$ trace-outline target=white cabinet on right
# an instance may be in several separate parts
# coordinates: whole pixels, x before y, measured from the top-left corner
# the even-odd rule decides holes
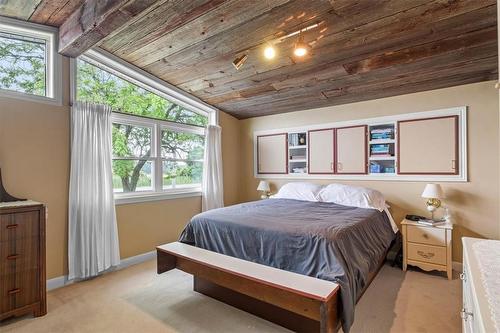
[[[458,154],[459,156],[458,117],[457,115],[448,116],[398,121],[398,145],[398,160],[397,167],[399,175],[456,175],[459,171]]]
[[[463,306],[461,312],[463,333],[479,333],[500,332],[500,300],[496,295],[500,295],[500,286],[498,282],[500,275],[500,241],[465,237],[462,238],[463,252],[463,271],[460,275],[463,285]]]

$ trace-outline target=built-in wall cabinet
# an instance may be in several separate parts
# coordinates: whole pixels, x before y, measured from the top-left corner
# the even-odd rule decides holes
[[[280,178],[328,178],[351,179],[417,180],[426,181],[467,181],[466,130],[466,107],[455,108],[344,122],[321,124],[299,128],[279,129],[254,133],[256,169],[255,176],[264,179],[268,174]]]

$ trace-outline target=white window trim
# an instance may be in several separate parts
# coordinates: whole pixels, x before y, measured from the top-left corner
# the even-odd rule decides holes
[[[93,48],[79,58],[120,77],[173,102],[191,111],[207,116],[210,124],[218,124],[218,110],[195,97],[125,61],[99,48]],[[153,201],[201,196],[202,192],[200,187],[163,190],[161,168],[154,167],[152,171],[156,173],[153,179],[153,191],[124,193],[115,193],[115,204],[118,205]],[[168,129],[204,135],[205,131],[202,127],[156,119],[149,119],[137,116],[118,113],[113,113],[112,121],[122,123],[128,123],[133,125],[153,127],[153,135],[157,136],[155,142],[160,143],[161,129]],[[77,69],[77,60],[70,58],[71,101],[76,101]],[[160,147],[153,147],[156,152],[156,159],[161,160]]]
[[[0,89],[0,96],[44,103],[58,106],[62,105],[62,57],[58,52],[58,29],[53,27],[43,25],[0,16],[0,30],[9,33],[45,40],[47,41],[46,56],[47,61],[46,68],[46,92],[47,96],[41,96],[5,89]]]

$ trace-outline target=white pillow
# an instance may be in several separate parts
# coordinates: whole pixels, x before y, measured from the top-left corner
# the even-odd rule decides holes
[[[385,199],[383,195],[378,191],[371,189],[362,187],[337,184],[330,184],[322,189],[319,193],[318,196],[319,201],[324,202],[329,202],[347,206],[350,206],[362,208],[369,208],[376,209],[381,212],[386,208]]]
[[[318,200],[317,196],[322,187],[323,186],[305,182],[292,182],[284,185],[280,188],[277,194],[271,196],[270,198],[277,199],[292,199],[306,201],[310,201],[317,202]]]

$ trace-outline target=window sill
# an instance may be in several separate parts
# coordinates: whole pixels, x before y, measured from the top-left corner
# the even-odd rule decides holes
[[[31,102],[35,102],[52,105],[58,106],[62,106],[62,101],[60,97],[48,97],[44,96],[36,95],[14,91],[4,89],[0,89],[0,97],[10,98],[15,99]]]
[[[180,191],[176,192],[154,193],[144,193],[122,194],[115,194],[115,205],[121,205],[137,203],[176,199],[194,197],[201,197],[202,193],[200,189],[192,189],[190,190]]]

